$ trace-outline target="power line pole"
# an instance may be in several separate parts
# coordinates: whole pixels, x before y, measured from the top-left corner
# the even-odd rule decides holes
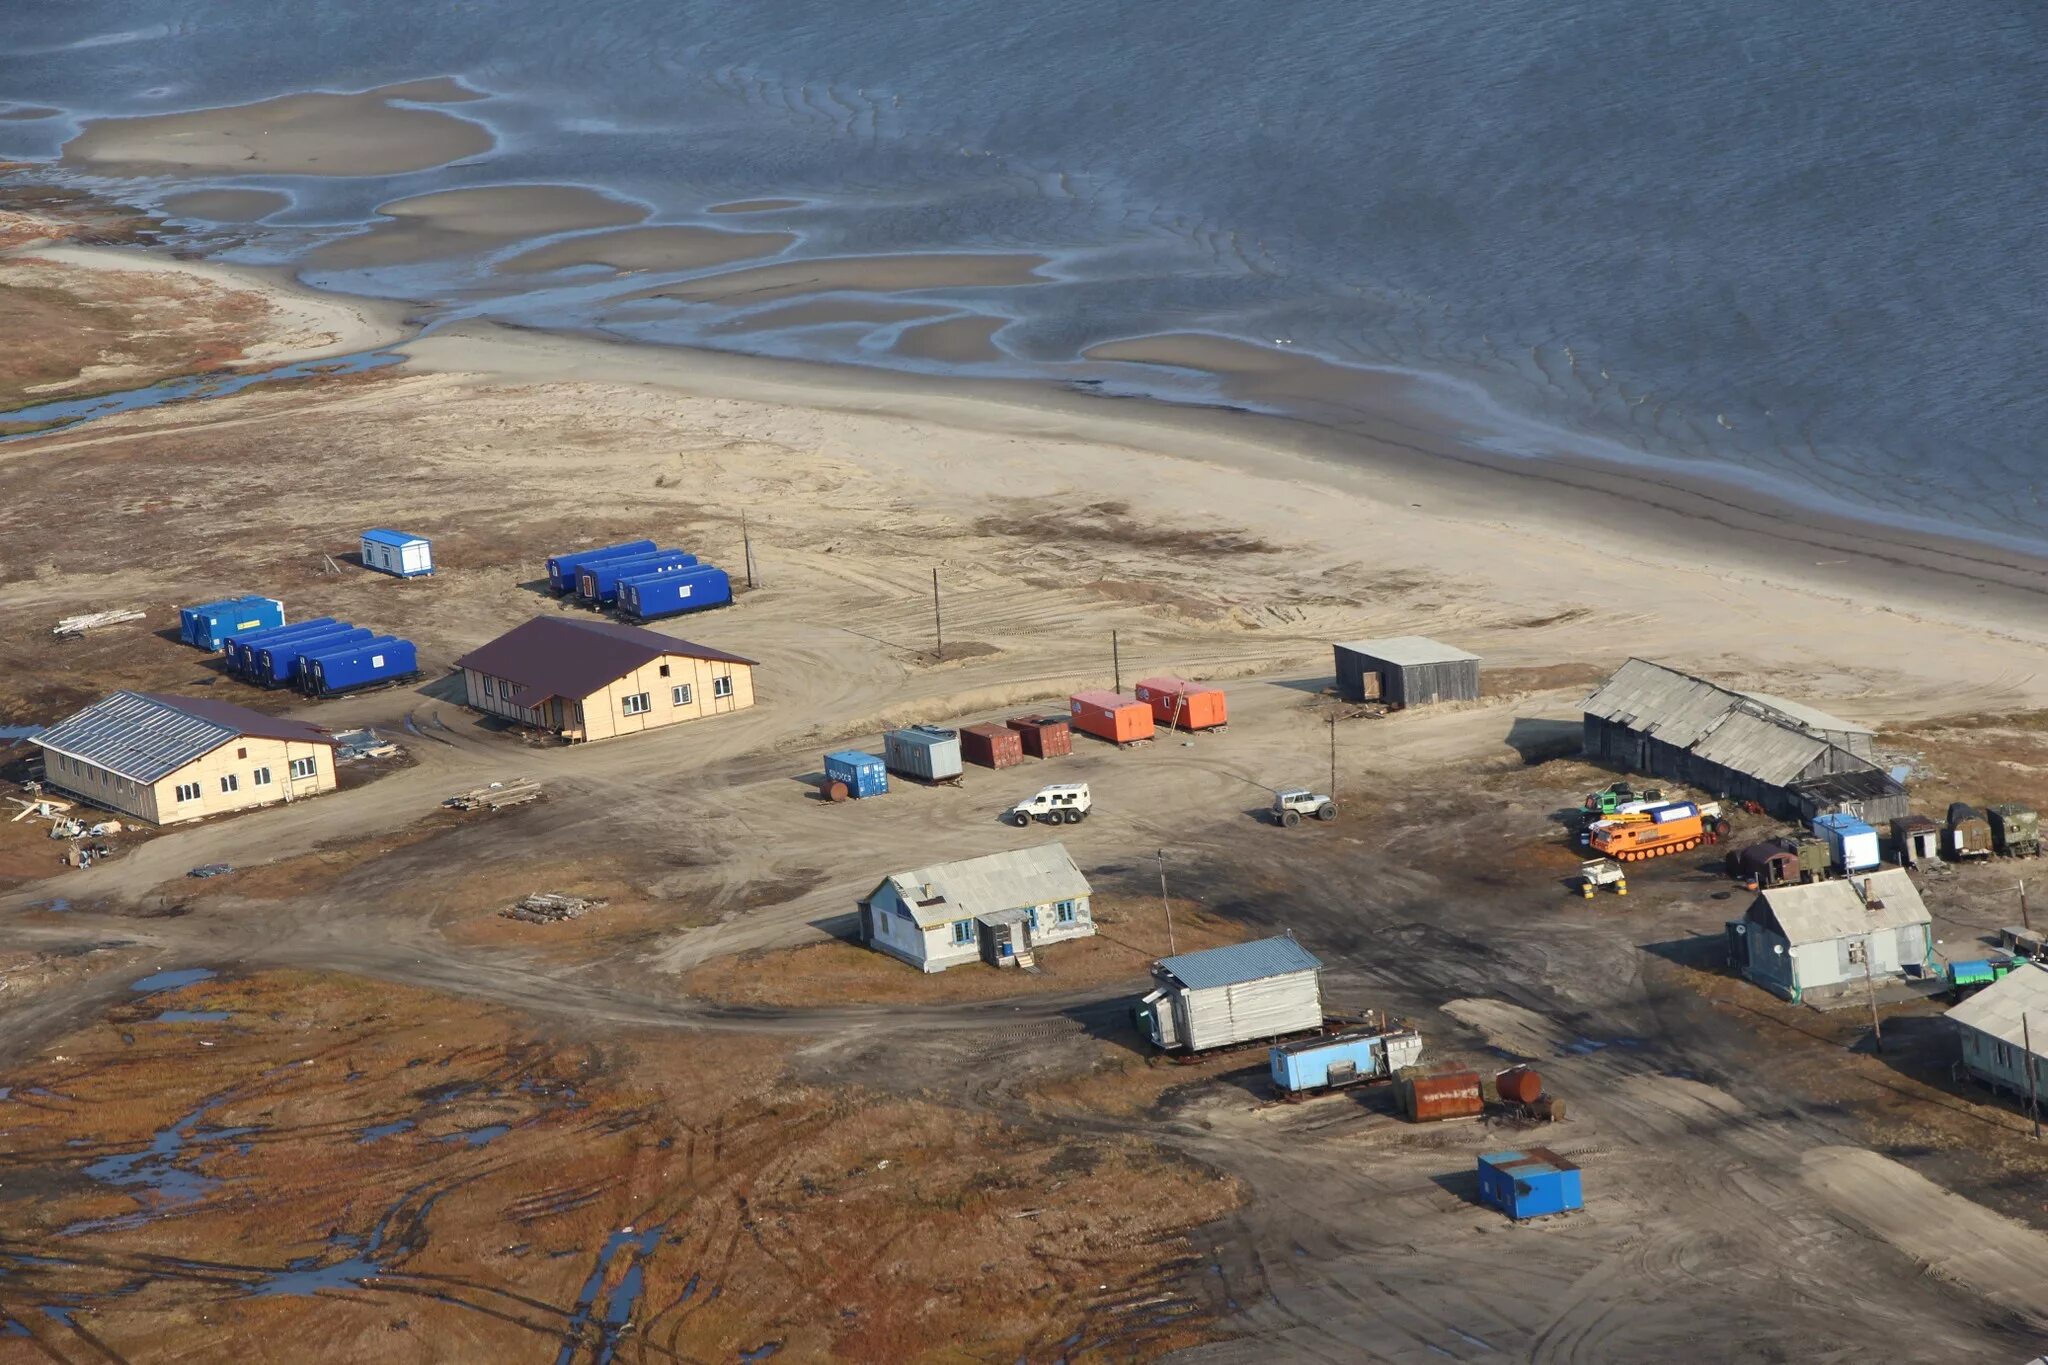
[[[1112,630],[1112,641],[1114,690],[1121,693],[1120,655],[1118,633]]]
[[[932,571],[932,580],[935,632],[937,644],[936,653],[938,661],[943,662],[943,632],[940,597],[939,571],[935,566]]]
[[[1164,850],[1160,849],[1157,853],[1160,877],[1160,892],[1165,915],[1167,931],[1169,939],[1169,956],[1177,955],[1177,947],[1170,900],[1168,895],[1164,855]]]
[[[743,550],[743,565],[746,575],[748,588],[752,590],[757,586],[754,565],[754,558],[751,551],[750,528],[747,514],[743,509],[742,516]]]
[[[1873,965],[1871,959],[1871,945],[1867,935],[1864,944],[1864,961],[1868,1001],[1872,1019],[1874,1048],[1877,1053],[1882,1054],[1882,1041],[1881,1026],[1874,989]]]
[[[2024,879],[2020,879],[2018,885],[2019,905],[2023,927],[2030,930],[2031,926],[2028,914],[2028,909]]]
[[[1337,716],[1333,711],[1329,717],[1329,765],[1330,769],[1329,788],[1330,798],[1334,801],[1338,798],[1337,757]]]

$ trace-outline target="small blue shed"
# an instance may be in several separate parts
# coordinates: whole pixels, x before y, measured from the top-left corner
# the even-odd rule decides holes
[[[295,673],[299,690],[314,696],[325,696],[412,676],[418,672],[416,649],[411,641],[393,636],[378,636],[370,640],[356,642],[302,657]]]
[[[730,581],[725,571],[714,566],[700,564],[672,572],[622,579],[618,586],[618,604],[623,614],[636,619],[650,619],[723,605],[732,601]]]
[[[861,751],[845,750],[825,755],[824,768],[828,784],[832,782],[844,783],[850,797],[863,798],[886,794],[888,790],[886,766],[881,758]]]
[[[180,609],[180,636],[184,642],[209,651],[219,650],[234,636],[285,624],[284,608],[280,600],[260,596],[247,595]]]
[[[1480,1199],[1519,1221],[1583,1208],[1580,1167],[1543,1146],[1519,1151],[1507,1151],[1479,1156],[1477,1169]]]
[[[364,567],[401,577],[429,576],[433,571],[431,544],[426,537],[382,528],[365,531],[361,536],[360,555]]]

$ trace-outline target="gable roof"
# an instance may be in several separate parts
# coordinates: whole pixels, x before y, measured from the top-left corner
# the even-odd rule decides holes
[[[513,703],[529,709],[553,696],[580,700],[658,658],[669,655],[752,665],[754,660],[640,627],[566,616],[538,616],[457,659],[454,664],[515,683]]]
[[[41,747],[89,763],[140,783],[149,784],[237,738],[256,737],[333,746],[338,742],[324,728],[268,715],[228,702],[123,691],[113,694],[64,719],[31,740]]]
[[[1947,1018],[1959,1024],[1975,1029],[2018,1047],[2027,1044],[2021,1016],[2030,1015],[2038,1019],[2048,1015],[2048,967],[2025,961],[2015,964],[2013,970],[1947,1012]],[[2036,1032],[2034,1047],[2036,1056],[2048,1055],[2048,1035]]]
[[[1793,946],[1830,941],[1880,930],[1931,922],[1931,916],[1914,884],[1904,869],[1890,868],[1848,878],[1775,888],[1761,893],[1747,915],[1757,920],[1760,905]],[[1867,886],[1870,905],[1858,891]]]
[[[1164,971],[1189,989],[1205,989],[1248,982],[1322,967],[1322,963],[1289,936],[1275,937],[1165,958],[1155,963],[1155,971]]]
[[[1421,636],[1402,636],[1342,642],[1337,647],[1403,667],[1450,662],[1477,661],[1479,656]]]
[[[1090,887],[1062,843],[1055,842],[1032,848],[1007,851],[890,875],[876,887],[891,886],[903,906],[923,929],[963,919],[999,915],[1007,911],[1089,896]]]
[[[1651,661],[1633,657],[1581,704],[1584,714],[1627,727],[1726,768],[1775,785],[1790,781],[1834,743],[1831,735],[1868,736],[1874,731],[1811,707],[1763,693],[1738,691]]]

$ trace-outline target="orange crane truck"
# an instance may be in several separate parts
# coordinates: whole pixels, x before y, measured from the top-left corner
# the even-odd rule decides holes
[[[1674,802],[1637,813],[1641,818],[1601,820],[1592,826],[1590,847],[1601,855],[1621,862],[1633,862],[1697,848],[1705,841],[1705,830],[1700,809],[1693,802]]]

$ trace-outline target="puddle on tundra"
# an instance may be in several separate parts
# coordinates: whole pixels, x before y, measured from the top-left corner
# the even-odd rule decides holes
[[[565,1330],[563,1343],[555,1365],[572,1365],[584,1347],[584,1331],[596,1309],[598,1296],[614,1262],[629,1251],[637,1253],[604,1303],[600,1341],[593,1358],[594,1365],[610,1365],[643,1287],[644,1262],[657,1246],[667,1225],[663,1222],[638,1231],[629,1226],[610,1235],[599,1252],[591,1273],[582,1287]]]
[[[59,1235],[67,1236],[96,1230],[137,1226],[162,1207],[195,1202],[220,1183],[187,1163],[195,1162],[209,1146],[229,1142],[258,1130],[252,1127],[208,1128],[200,1125],[206,1115],[232,1097],[227,1094],[213,1096],[166,1128],[158,1130],[143,1149],[103,1157],[83,1167],[83,1174],[92,1180],[129,1190],[141,1206],[134,1213],[76,1223],[62,1229]]]
[[[169,969],[153,973],[132,983],[130,989],[135,992],[152,993],[173,990],[214,978],[216,974],[212,968]]]
[[[159,1013],[152,1022],[171,1024],[180,1023],[221,1022],[230,1019],[232,1015],[231,1011],[208,1010],[167,1010]]]
[[[436,1139],[440,1143],[463,1142],[472,1147],[482,1147],[511,1131],[511,1125],[499,1123],[448,1134]]]
[[[322,360],[304,361],[261,370],[185,377],[146,387],[76,399],[60,400],[5,411],[0,418],[10,425],[23,424],[35,429],[0,436],[0,444],[28,438],[117,413],[142,410],[185,401],[225,397],[259,384],[295,379],[336,376],[362,373],[399,363],[404,357],[389,351],[367,351]]]
[[[359,1144],[366,1145],[385,1137],[400,1134],[414,1129],[417,1125],[417,1120],[406,1118],[367,1127],[357,1134]]]

